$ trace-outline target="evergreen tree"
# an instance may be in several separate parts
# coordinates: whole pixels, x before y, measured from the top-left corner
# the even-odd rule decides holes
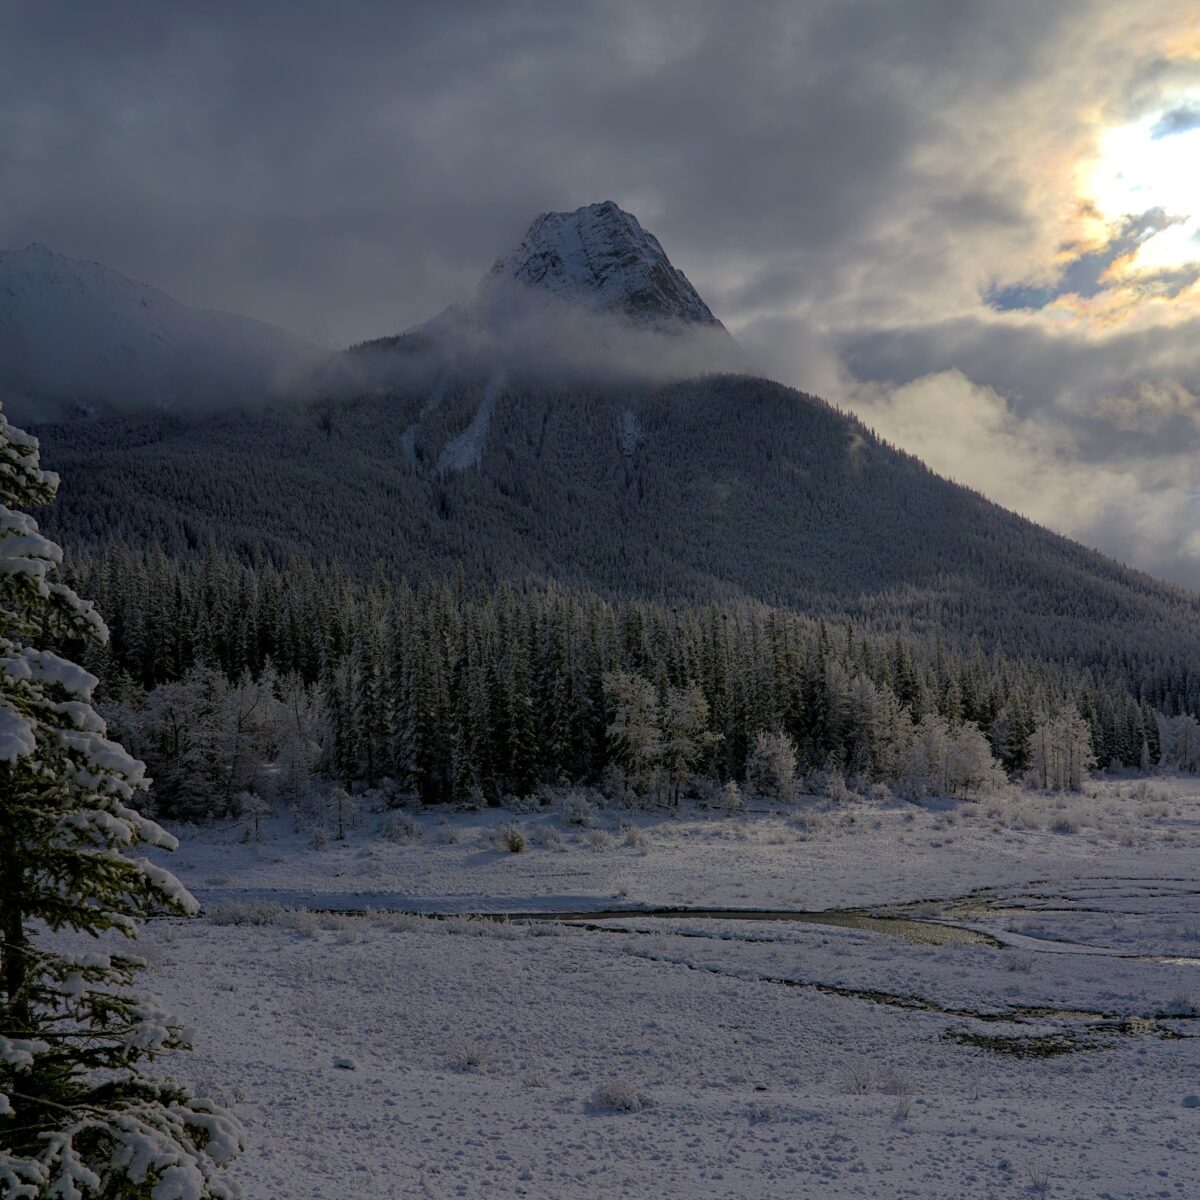
[[[617,758],[635,789],[644,795],[658,784],[662,750],[658,699],[652,684],[640,675],[614,671],[605,677],[605,692],[612,715],[608,730]]]
[[[105,725],[89,702],[97,679],[38,643],[52,635],[65,641],[104,642],[108,631],[91,606],[53,577],[62,553],[18,507],[51,503],[58,479],[39,468],[37,442],[9,426],[0,412],[0,1193],[9,1198],[201,1200],[235,1195],[218,1173],[240,1146],[237,1125],[211,1104],[141,1069],[146,1060],[187,1043],[187,1034],[152,1000],[129,991],[141,962],[126,954],[69,952],[60,933],[136,935],[137,919],[156,909],[190,916],[197,904],[171,874],[124,851],[143,843],[173,850],[176,841],[130,806],[145,784],[143,766],[107,737]]]
[[[686,688],[669,690],[662,711],[662,757],[668,776],[671,803],[678,804],[680,793],[689,776],[718,738],[708,728],[709,711],[707,702],[699,685],[693,684]]]

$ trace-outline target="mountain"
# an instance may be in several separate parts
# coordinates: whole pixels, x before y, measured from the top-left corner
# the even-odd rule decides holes
[[[682,271],[673,266],[656,238],[611,200],[570,211],[544,213],[536,218],[517,247],[497,261],[481,283],[482,295],[505,294],[515,285],[535,289],[597,311],[621,314],[635,324],[657,329],[671,329],[680,324],[721,325]]]
[[[353,372],[342,374],[319,401],[191,414],[138,412],[86,423],[47,423],[37,428],[46,463],[65,477],[49,527],[72,547],[99,550],[112,537],[184,558],[202,553],[338,564],[361,579],[461,575],[482,583],[531,580],[675,602],[757,602],[852,618],[865,627],[940,635],[953,642],[1077,663],[1153,689],[1200,659],[1200,600],[1026,521],[934,473],[818,398],[745,373],[705,374],[688,347],[692,332],[733,340],[636,221],[609,204],[538,218],[516,253],[504,256],[458,313],[488,334],[469,344],[451,335],[445,315],[426,326],[424,346],[367,345],[347,360],[379,365],[355,393]],[[515,293],[544,315],[556,313],[552,332],[581,334],[572,358],[544,337],[514,338],[520,323],[491,316]]]
[[[159,290],[127,278],[102,265],[65,257],[34,243],[23,250],[0,252],[0,396],[13,419],[27,421],[64,416],[150,408],[179,411],[247,403],[289,390],[323,357],[315,347],[269,324],[225,312],[192,309]]]
[[[100,550],[111,537],[185,557],[213,548],[223,554],[340,564],[359,579],[465,575],[470,582],[551,581],[604,593],[685,602],[759,601],[817,614],[850,615],[868,628],[942,633],[949,641],[1076,662],[1141,681],[1169,663],[1200,662],[1200,598],[1139,573],[1015,515],[934,473],[815,397],[754,377],[722,376],[674,383],[560,387],[517,377],[500,379],[450,374],[401,391],[284,411],[225,412],[195,419],[149,414],[37,428],[46,464],[64,475],[59,501],[46,524],[70,546]]]
[[[352,349],[359,363],[386,350],[462,364],[468,358],[477,364],[528,369],[535,363],[543,374],[565,370],[586,377],[625,375],[672,379],[719,371],[746,371],[751,364],[681,270],[672,264],[657,239],[611,200],[570,211],[542,213],[532,222],[523,238],[484,275],[473,294],[405,333],[360,344]]]

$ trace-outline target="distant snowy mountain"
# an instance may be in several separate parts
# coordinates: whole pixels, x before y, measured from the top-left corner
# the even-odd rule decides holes
[[[550,212],[537,217],[518,246],[496,262],[481,284],[482,296],[507,295],[513,283],[542,291],[602,312],[622,314],[637,324],[656,329],[672,328],[678,323],[720,326],[719,322],[682,271],[673,266],[656,238],[642,228],[636,217],[620,209],[613,201],[604,201],[568,213]]]
[[[657,239],[611,200],[570,211],[538,215],[516,247],[495,262],[472,295],[404,334],[355,346],[357,353],[390,350],[419,353],[432,352],[457,361],[473,356],[509,366],[571,367],[585,375],[628,372],[666,379],[751,369],[743,352],[687,278],[670,261]]]
[[[17,420],[42,420],[85,413],[145,409],[193,410],[248,402],[288,390],[324,356],[316,347],[267,323],[225,312],[192,309],[159,290],[127,278],[103,265],[69,258],[34,243],[23,250],[0,252],[0,399]]]

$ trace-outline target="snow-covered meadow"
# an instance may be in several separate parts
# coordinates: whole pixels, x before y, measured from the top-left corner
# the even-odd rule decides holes
[[[983,802],[926,807],[902,803],[802,801],[795,807],[734,815],[564,808],[531,812],[364,813],[345,838],[318,847],[286,817],[180,832],[183,845],[168,861],[206,907],[197,921],[152,921],[142,936],[151,986],[198,1029],[194,1054],[173,1057],[171,1069],[231,1100],[250,1130],[250,1146],[233,1171],[254,1198],[569,1197],[1195,1197],[1200,1189],[1200,913],[1200,781],[1102,780],[1093,795],[1068,799],[1012,791]],[[569,920],[494,920],[500,914],[593,914]],[[863,921],[859,909],[905,920]],[[646,913],[667,906],[708,912]]]

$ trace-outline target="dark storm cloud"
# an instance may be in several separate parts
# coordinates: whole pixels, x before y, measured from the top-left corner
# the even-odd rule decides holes
[[[773,374],[886,418],[885,384],[902,387],[955,370],[1018,421],[1052,422],[1060,456],[1102,470],[1128,449],[1129,414],[1148,404],[1158,424],[1186,425],[1195,378],[1182,349],[1193,328],[1133,338],[1054,337],[1017,316],[1007,325],[983,303],[989,287],[1054,287],[1063,232],[1048,197],[1062,165],[1088,148],[1095,111],[1126,120],[1133,95],[1147,95],[1164,69],[1145,29],[1170,29],[1183,3],[1150,0],[1135,13],[1103,0],[901,0],[547,3],[259,3],[7,4],[0,20],[0,246],[40,241],[64,253],[98,260],[193,303],[248,313],[333,345],[398,331],[428,317],[465,292],[538,213],[611,198],[638,215],[727,324]],[[1186,522],[1177,513],[1163,518],[1179,535],[1156,559],[1180,575]],[[1162,483],[1151,447],[1172,438],[1138,429],[1148,491]],[[1084,537],[1092,531],[1084,517],[1059,526]],[[1184,400],[1159,403],[1146,383]],[[1172,134],[1191,110],[1165,115]]]
[[[790,254],[795,287],[837,285],[847,245],[919,184],[909,158],[922,140],[936,134],[937,104],[965,84],[984,89],[1036,69],[1038,40],[1064,17],[1040,18],[1036,4],[1016,3],[1000,22],[980,3],[847,4],[347,4],[52,4],[9,7],[0,51],[4,156],[0,169],[0,242],[9,246],[39,240],[65,253],[94,258],[196,302],[225,306],[338,342],[388,332],[428,315],[467,287],[540,211],[613,197],[654,226],[675,257],[709,268],[711,291],[727,292],[718,264],[742,257],[757,264]],[[941,197],[940,221],[978,223],[982,214],[969,196]]]

